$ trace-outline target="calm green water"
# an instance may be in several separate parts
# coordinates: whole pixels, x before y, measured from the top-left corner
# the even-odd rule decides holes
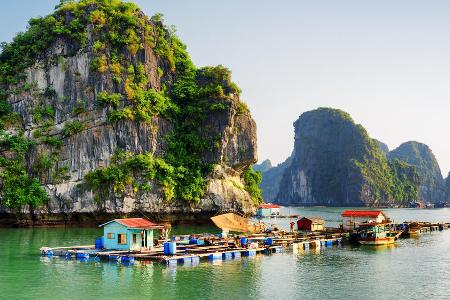
[[[196,266],[183,266],[167,267],[157,264],[138,264],[126,266],[115,263],[93,262],[83,262],[61,258],[39,257],[39,247],[46,246],[92,244],[95,237],[102,235],[99,229],[52,228],[48,229],[0,229],[0,299],[168,299],[345,299],[421,299],[426,297],[431,299],[450,298],[450,230],[422,235],[419,239],[401,239],[396,246],[387,248],[343,247],[324,249],[319,252],[308,251],[298,254],[286,253],[215,263],[203,262]],[[395,209],[386,211],[395,221],[418,220],[450,221],[450,209],[425,210]],[[283,212],[308,216],[322,216],[329,225],[337,224],[342,209],[318,208],[311,209],[291,208]],[[212,228],[184,228],[176,228],[177,233],[194,231],[203,232]],[[276,220],[265,220],[286,227],[290,219]]]

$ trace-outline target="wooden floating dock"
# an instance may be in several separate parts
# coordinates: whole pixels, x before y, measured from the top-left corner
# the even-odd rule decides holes
[[[123,263],[131,263],[136,260],[162,263],[167,265],[182,264],[195,264],[203,260],[213,261],[238,259],[243,256],[250,257],[260,254],[282,253],[288,251],[297,252],[312,249],[331,248],[348,240],[349,233],[336,232],[335,228],[331,228],[325,232],[311,232],[307,233],[301,232],[290,233],[278,232],[240,236],[250,241],[246,247],[242,247],[238,238],[232,236],[224,238],[216,238],[212,245],[198,244],[190,244],[186,236],[178,236],[179,240],[175,240],[177,252],[172,255],[165,255],[162,246],[154,247],[150,250],[134,251],[121,251],[96,249],[94,245],[63,247],[42,247],[40,251],[42,256],[58,256],[67,258],[86,259],[96,259],[114,261],[119,261]],[[449,228],[449,223],[406,222],[399,224],[395,224],[398,236],[408,236],[408,225],[413,223],[420,228],[420,233],[445,230]],[[213,235],[205,234],[199,238],[207,238]]]
[[[239,258],[243,256],[250,257],[260,254],[282,253],[291,250],[318,248],[341,244],[344,237],[340,236],[312,235],[308,237],[289,235],[285,235],[281,237],[262,235],[246,236],[246,238],[251,242],[248,247],[243,247],[235,244],[235,239],[231,238],[223,238],[219,240],[213,245],[177,244],[177,253],[173,255],[165,255],[163,251],[162,247],[156,247],[151,250],[143,251],[119,251],[95,249],[95,245],[66,247],[41,247],[41,255],[46,256],[57,256],[80,259],[97,258],[101,260],[124,261],[132,261],[136,260],[157,262],[170,265],[181,263],[181,264],[194,263],[204,260],[214,261],[219,260],[229,260]],[[270,245],[266,245],[267,239],[271,240]]]

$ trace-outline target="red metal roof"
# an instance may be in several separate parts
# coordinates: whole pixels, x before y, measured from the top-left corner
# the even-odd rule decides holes
[[[372,223],[362,223],[358,225],[361,226],[376,226],[387,225],[390,223],[386,222],[382,222],[380,223],[374,222],[370,222]]]
[[[261,208],[265,209],[276,208],[280,208],[281,206],[275,204],[271,204],[270,203],[266,204],[262,204],[258,207]]]
[[[99,226],[103,226],[110,223],[115,221],[116,222],[121,224],[129,228],[138,228],[142,229],[155,228],[159,228],[164,226],[160,225],[159,225],[152,222],[146,219],[142,218],[127,218],[125,219],[115,219],[104,224],[103,224]]]
[[[385,215],[384,214],[381,210],[347,210],[340,214],[344,217],[376,217],[380,215],[381,214]]]

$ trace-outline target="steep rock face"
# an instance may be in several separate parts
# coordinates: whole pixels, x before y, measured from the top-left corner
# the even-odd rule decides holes
[[[447,201],[450,201],[450,171],[449,173],[446,179],[445,178],[445,183],[446,193]]]
[[[285,171],[290,165],[292,161],[292,157],[290,157],[281,163],[276,166],[269,169],[262,174],[263,176],[262,181],[260,187],[262,191],[262,195],[265,202],[269,202],[276,203],[280,202],[277,197],[280,189],[281,180]]]
[[[445,195],[444,180],[440,168],[436,159],[430,148],[426,145],[415,141],[410,141],[403,144],[389,153],[389,158],[396,158],[404,161],[416,167],[420,180],[420,198],[426,201],[435,202],[444,201]]]
[[[167,138],[178,125],[163,114],[154,114],[144,122],[130,118],[112,122],[108,119],[111,112],[117,108],[99,103],[101,93],[121,95],[118,108],[129,108],[129,88],[126,77],[117,79],[112,68],[114,55],[119,56],[136,70],[142,66],[143,89],[161,92],[163,88],[170,91],[180,73],[170,66],[170,61],[158,53],[154,45],[144,42],[137,52],[124,47],[117,53],[109,52],[109,43],[102,47],[110,69],[100,72],[92,67],[99,58],[96,41],[97,37],[93,32],[93,24],[88,24],[87,29],[87,46],[81,47],[73,40],[62,37],[55,40],[48,49],[37,58],[33,65],[25,70],[26,79],[22,83],[30,88],[7,93],[6,100],[22,120],[20,127],[7,128],[7,132],[13,134],[23,130],[25,136],[37,144],[26,153],[26,167],[30,174],[37,176],[49,195],[49,201],[45,206],[33,210],[37,215],[60,214],[67,216],[78,213],[105,213],[123,214],[143,211],[154,216],[196,214],[210,215],[222,210],[234,209],[246,213],[254,212],[255,202],[245,188],[243,173],[257,161],[256,136],[256,124],[247,110],[243,109],[237,93],[222,91],[220,97],[208,96],[202,107],[216,107],[204,112],[197,112],[203,115],[197,133],[206,142],[214,144],[200,154],[202,163],[213,168],[204,175],[206,184],[204,196],[197,202],[178,199],[166,200],[161,183],[150,179],[151,189],[137,191],[130,187],[123,193],[112,192],[109,197],[99,202],[94,191],[85,184],[84,179],[89,172],[109,166],[118,150],[138,154],[152,154],[155,158],[168,156]],[[38,172],[36,166],[44,155],[56,155],[56,160],[51,167]],[[51,108],[53,113],[47,116],[36,118],[37,107]],[[17,210],[0,206],[0,212],[8,213],[21,211],[26,213],[30,210],[26,205]],[[158,25],[146,18],[140,11],[135,14],[153,29]],[[82,124],[81,128],[69,133],[68,129],[75,124]],[[3,85],[3,90],[12,91],[16,85]],[[66,18],[66,24],[73,18],[69,9]],[[95,5],[86,7],[88,13],[96,9]],[[58,141],[58,145],[52,144],[49,140]],[[141,36],[144,41],[149,37]],[[2,155],[8,155],[6,149]],[[163,36],[170,36],[167,31]]]
[[[272,168],[272,164],[270,160],[268,159],[265,160],[259,164],[255,164],[253,167],[254,170],[259,172],[264,173],[268,171]]]
[[[300,117],[294,124],[295,132],[295,143],[290,165],[286,169],[281,180],[277,198],[278,203],[289,205],[301,205],[354,206],[376,205],[389,202],[389,182],[387,178],[389,173],[387,163],[377,143],[369,137],[363,127],[355,124],[348,114],[339,110],[325,108],[321,108],[316,110],[304,113]]]
[[[375,139],[376,143],[378,144],[381,151],[386,155],[388,155],[389,151],[389,147],[384,143],[380,141]]]

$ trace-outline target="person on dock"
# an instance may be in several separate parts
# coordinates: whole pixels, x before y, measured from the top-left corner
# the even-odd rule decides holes
[[[235,248],[239,248],[240,246],[240,237],[241,236],[237,235],[234,240],[234,242]]]
[[[290,224],[290,232],[293,233],[294,231],[295,222],[293,221],[291,221]]]

